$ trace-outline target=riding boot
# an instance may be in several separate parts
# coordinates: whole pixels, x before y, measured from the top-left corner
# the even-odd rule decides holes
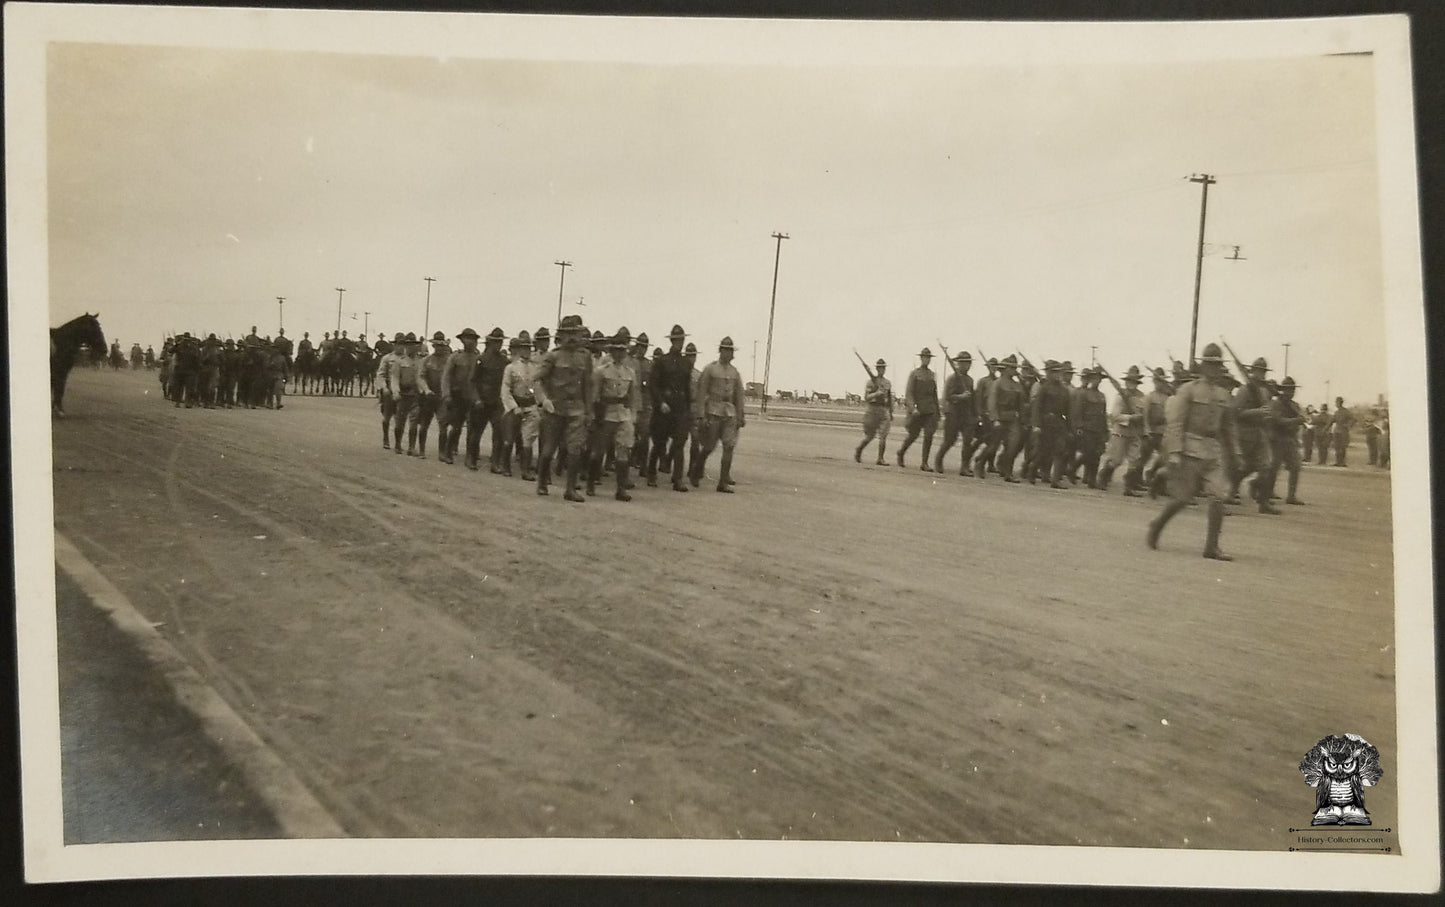
[[[929,464],[930,462],[930,452],[933,440],[931,435],[925,435],[922,444],[921,471],[933,471]]]
[[[603,456],[601,453],[595,453],[590,457],[586,476],[586,485],[585,492],[588,497],[594,496],[596,485],[601,476]]]
[[[733,457],[733,450],[725,448],[722,452],[720,470],[720,476],[716,491],[724,493],[733,493],[732,483],[730,477],[730,470]]]
[[[689,484],[694,488],[699,487],[705,465],[706,456],[699,451],[692,453],[687,473]]]
[[[1171,500],[1164,508],[1149,524],[1146,541],[1150,549],[1157,549],[1159,537],[1167,523],[1188,505],[1185,501]]]
[[[934,458],[934,471],[940,474],[943,474],[943,465],[944,451],[941,450]]]
[[[418,442],[418,457],[425,458],[426,454],[426,446],[428,431],[427,427],[419,427],[417,436]]]
[[[866,439],[864,442],[858,445],[855,449],[855,457],[854,455],[855,462],[861,463],[861,455],[864,448],[868,442]]]
[[[536,477],[532,455],[532,451],[530,447],[523,447],[520,452],[519,456],[522,470],[522,478],[527,481],[533,481]]]
[[[1210,501],[1208,512],[1208,524],[1205,549],[1202,555],[1206,558],[1225,561],[1234,559],[1220,550],[1219,545],[1219,538],[1224,516],[1224,506],[1222,502],[1216,499]]]
[[[1301,505],[1306,504],[1297,497],[1297,490],[1299,478],[1299,471],[1288,472],[1287,485],[1287,491],[1286,504]]]
[[[384,449],[390,449],[390,420],[383,420],[382,425],[382,445]]]
[[[1138,487],[1139,487],[1137,474],[1132,470],[1130,470],[1125,473],[1123,480],[1123,496],[1132,497],[1139,497]]]
[[[551,474],[552,456],[547,456],[539,459],[537,479],[537,495],[549,495],[548,487],[551,479]]]
[[[585,499],[578,491],[578,478],[581,465],[581,456],[569,456],[565,473],[566,488],[564,499],[570,502],[584,503]]]
[[[1112,476],[1116,468],[1114,464],[1107,464],[1099,468],[1095,482],[1091,485],[1099,490],[1106,491],[1112,479]]]
[[[880,440],[877,460],[876,465],[886,466],[887,464],[885,457],[886,449],[886,441]]]
[[[617,473],[615,499],[626,502],[631,500],[631,495],[627,492],[630,485],[629,476],[631,464],[626,458],[619,457],[617,465]]]
[[[417,424],[413,422],[408,424],[407,435],[407,456],[416,456],[416,444],[418,428]]]

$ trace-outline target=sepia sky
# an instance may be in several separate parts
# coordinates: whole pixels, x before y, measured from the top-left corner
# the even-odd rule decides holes
[[[1370,402],[1387,388],[1371,57],[1365,55],[1202,63],[999,66],[675,65],[411,57],[55,43],[49,51],[47,95],[51,325],[98,308],[109,338],[160,345],[164,332],[274,333],[281,295],[287,335],[319,337],[337,325],[337,287],[345,287],[342,324],[351,334],[422,330],[427,275],[433,277],[430,329],[533,329],[556,320],[559,267],[569,259],[563,310],[610,334],[621,324],[660,341],[674,321],[685,325],[708,359],[725,333],[739,344],[738,369],[762,381],[776,232],[783,231],[771,387],[842,394],[865,380],[851,348],[904,376],[924,344],[1089,362],[1091,344],[1111,370],[1187,356],[1201,193],[1190,173],[1212,172],[1198,346],[1224,334],[1246,360],[1263,354],[1279,372],[1285,342],[1304,403],[1335,396]]]

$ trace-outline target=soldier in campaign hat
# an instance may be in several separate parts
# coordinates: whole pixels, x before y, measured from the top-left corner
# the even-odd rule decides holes
[[[615,498],[620,501],[630,501],[629,486],[630,457],[634,439],[635,414],[640,406],[641,388],[637,375],[627,360],[631,339],[629,330],[622,326],[609,341],[609,358],[596,373],[597,399],[593,440],[585,493],[591,497],[601,476],[603,455],[606,450],[614,451],[616,467],[616,483]]]
[[[504,413],[504,441],[502,475],[512,476],[512,458],[514,451],[521,466],[523,480],[534,481],[536,477],[533,465],[534,446],[538,436],[540,421],[534,385],[536,365],[532,358],[532,339],[524,329],[510,344],[512,359],[503,371],[501,397]]]
[[[421,458],[425,458],[427,438],[433,419],[437,417],[442,396],[442,378],[452,351],[445,333],[437,330],[430,339],[431,353],[421,360],[420,371],[421,383],[425,388],[419,395],[416,407],[407,423],[408,454]]]
[[[985,478],[988,465],[998,455],[997,470],[1006,482],[1017,483],[1021,480],[1013,476],[1013,464],[1022,445],[1021,413],[1025,403],[1024,390],[1017,377],[1017,356],[1011,354],[998,363],[1000,372],[990,386],[987,413],[990,424],[989,440],[973,464],[974,475],[981,480]]]
[[[897,465],[904,468],[906,452],[922,432],[923,437],[921,470],[931,472],[930,453],[938,421],[938,390],[936,377],[930,366],[932,355],[930,348],[925,347],[919,352],[920,366],[910,373],[905,386],[904,408],[907,415],[905,439],[896,456]]]
[[[1140,460],[1143,466],[1140,487],[1147,487],[1157,494],[1153,483],[1154,475],[1164,459],[1161,452],[1162,439],[1166,424],[1166,403],[1175,391],[1164,369],[1156,367],[1151,370],[1152,390],[1143,400],[1143,433],[1141,441]]]
[[[408,425],[414,425],[421,396],[430,392],[423,375],[423,359],[418,356],[418,345],[416,335],[408,332],[395,344],[391,354],[394,358],[387,377],[387,392],[394,402],[395,428],[393,450],[398,455],[403,453],[401,441]],[[409,452],[415,455],[414,442]]]
[[[961,351],[952,358],[952,366],[944,384],[942,405],[944,413],[943,443],[935,457],[934,470],[942,474],[944,458],[955,442],[960,442],[963,455],[959,472],[960,476],[971,476],[967,452],[970,446],[976,419],[973,379],[968,375],[972,359],[968,351]]]
[[[539,364],[534,379],[534,391],[543,411],[537,483],[537,494],[547,495],[554,455],[559,447],[567,450],[565,500],[576,502],[586,501],[577,488],[578,475],[584,459],[588,415],[596,396],[592,359],[586,348],[586,331],[579,316],[567,315],[558,330],[559,347],[550,351]]]
[[[629,363],[636,375],[640,386],[639,407],[635,415],[634,435],[635,439],[631,454],[632,467],[640,476],[647,469],[651,434],[651,423],[653,416],[653,403],[649,388],[651,377],[652,361],[648,358],[649,340],[646,332],[637,334],[629,359]]]
[[[680,325],[674,325],[669,334],[669,351],[653,361],[647,392],[652,401],[651,447],[646,468],[646,482],[651,487],[657,487],[659,466],[666,461],[670,471],[673,490],[687,492],[689,486],[683,481],[684,457],[691,422],[692,394],[692,365],[686,357],[683,346],[687,334]]]
[[[995,357],[988,357],[984,363],[986,373],[976,382],[974,390],[974,402],[975,420],[971,440],[963,446],[963,470],[960,475],[973,475],[972,465],[978,452],[987,445],[991,431],[991,422],[988,417],[987,408],[990,387],[996,379],[999,370],[998,361]]]
[[[1123,394],[1116,398],[1109,414],[1109,427],[1110,433],[1097,483],[1099,488],[1107,489],[1114,472],[1120,465],[1124,465],[1123,496],[1139,496],[1139,489],[1142,485],[1142,448],[1143,442],[1145,397],[1138,387],[1142,382],[1142,374],[1136,365],[1131,365],[1123,378]]]
[[[502,454],[501,427],[503,409],[501,395],[502,377],[508,361],[501,348],[507,338],[501,327],[494,327],[485,338],[485,346],[472,368],[469,379],[474,391],[471,408],[467,414],[465,466],[473,471],[479,468],[480,444],[483,432],[490,429],[491,438],[490,473],[502,474]]]
[[[456,336],[463,344],[463,350],[451,353],[442,374],[442,396],[439,420],[440,427],[439,456],[441,462],[452,464],[461,438],[462,430],[477,400],[477,392],[470,376],[481,355],[476,346],[480,335],[468,326]]]
[[[1222,351],[1217,344],[1211,343],[1205,346],[1198,365],[1203,376],[1180,387],[1170,401],[1164,447],[1168,462],[1169,488],[1172,498],[1150,524],[1146,538],[1149,548],[1157,548],[1165,524],[1189,504],[1197,491],[1202,490],[1209,498],[1204,558],[1233,560],[1220,549],[1219,541],[1230,484],[1228,474],[1241,457],[1235,423],[1236,410],[1224,385],[1225,372]]]
[[[1023,478],[1033,484],[1040,478],[1047,478],[1052,488],[1065,488],[1062,479],[1067,454],[1068,416],[1071,400],[1070,389],[1063,383],[1063,369],[1059,362],[1049,359],[1044,364],[1045,380],[1037,385],[1030,397],[1030,430],[1034,438],[1032,456],[1026,460]]]
[[[1249,485],[1251,497],[1256,501],[1260,513],[1277,515],[1281,512],[1272,506],[1268,498],[1260,495],[1263,482],[1273,467],[1269,436],[1270,402],[1271,396],[1266,377],[1269,370],[1266,358],[1260,357],[1245,369],[1246,381],[1238,385],[1231,401],[1236,410],[1236,423],[1241,453],[1238,471],[1231,476],[1230,503],[1240,503],[1239,489],[1245,477],[1255,475]]]
[[[548,352],[550,347],[551,335],[547,327],[543,326],[537,329],[532,335],[533,347],[533,358],[538,360]]]
[[[863,399],[866,406],[863,422],[864,437],[855,450],[855,462],[861,462],[862,452],[876,436],[878,441],[877,465],[887,465],[885,458],[886,443],[893,416],[893,396],[891,383],[886,376],[887,362],[880,357],[874,365],[874,374],[865,384]]]
[[[1272,501],[1279,470],[1282,466],[1287,474],[1287,489],[1286,504],[1295,505],[1305,504],[1297,495],[1301,464],[1299,433],[1305,422],[1305,415],[1293,398],[1298,386],[1292,377],[1286,376],[1278,386],[1278,393],[1271,398],[1269,405],[1269,418],[1266,422],[1268,436],[1271,447],[1271,466],[1268,474],[1260,479],[1259,501]]]
[[[374,381],[380,409],[382,442],[383,448],[391,448],[391,425],[393,418],[397,419],[396,433],[399,437],[405,425],[405,417],[397,418],[398,403],[393,390],[392,372],[398,359],[402,354],[404,334],[397,332],[392,343],[386,343],[384,335],[379,335],[378,348],[385,344],[385,351],[380,357],[375,369]],[[398,443],[396,452],[401,453]]]
[[[717,492],[732,493],[731,466],[739,432],[746,424],[743,381],[736,368],[731,363],[736,349],[731,337],[724,337],[719,346],[719,358],[703,369],[699,380],[698,395],[694,405],[694,416],[702,425],[699,455],[690,466],[689,477],[692,487],[698,487],[704,474],[707,459],[720,442],[723,448]]]

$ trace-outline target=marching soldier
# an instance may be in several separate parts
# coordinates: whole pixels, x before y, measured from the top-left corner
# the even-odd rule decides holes
[[[1313,405],[1307,405],[1304,411],[1302,431],[1303,447],[1302,461],[1306,463],[1313,462],[1315,438],[1314,416],[1315,412]]]
[[[477,400],[477,390],[471,379],[472,372],[480,356],[476,346],[480,335],[469,326],[457,335],[463,345],[463,350],[451,353],[442,374],[442,397],[439,421],[440,425],[440,442],[439,461],[452,465],[461,437],[463,426],[468,424],[470,415]]]
[[[1155,473],[1162,461],[1161,447],[1163,434],[1166,426],[1165,409],[1166,403],[1174,391],[1164,370],[1156,367],[1152,371],[1153,390],[1145,398],[1143,406],[1143,437],[1141,445],[1140,462],[1148,470],[1142,476],[1141,486],[1152,487]]]
[[[1035,388],[1030,401],[1030,429],[1035,438],[1031,458],[1025,461],[1023,476],[1032,485],[1042,476],[1047,476],[1053,489],[1063,489],[1067,487],[1062,481],[1066,460],[1066,440],[1068,432],[1068,415],[1070,404],[1070,390],[1062,381],[1062,364],[1051,359],[1044,361],[1045,380]]]
[[[1330,431],[1331,419],[1328,404],[1321,404],[1320,410],[1316,411],[1312,419],[1318,456],[1317,464],[1323,466],[1327,464],[1327,458],[1330,445]]]
[[[1335,454],[1334,467],[1346,467],[1346,452],[1350,439],[1350,432],[1355,420],[1352,412],[1344,406],[1343,397],[1337,397],[1335,401],[1335,411],[1330,423],[1330,428]],[[1322,464],[1325,458],[1321,456]]]
[[[524,329],[509,345],[513,357],[503,372],[501,393],[504,433],[502,475],[510,477],[513,448],[517,449],[523,480],[535,482],[536,476],[533,467],[533,450],[540,422],[534,385],[536,366],[532,360],[532,340]]]
[[[898,467],[904,467],[904,460],[907,450],[922,432],[924,437],[920,470],[932,472],[929,462],[929,455],[938,421],[938,390],[936,378],[930,367],[932,354],[930,348],[924,347],[919,354],[921,364],[909,376],[905,386],[906,437],[896,456]]]
[[[635,441],[631,454],[632,465],[639,475],[644,474],[647,468],[651,434],[651,423],[654,411],[652,396],[649,391],[652,363],[648,358],[649,339],[646,333],[642,332],[637,336],[630,363],[640,385],[639,406],[634,425]]]
[[[998,362],[996,358],[988,358],[985,364],[988,373],[976,383],[974,397],[974,407],[976,419],[971,439],[963,448],[963,475],[973,475],[973,471],[969,464],[973,463],[975,454],[983,447],[987,445],[992,431],[992,424],[989,418],[987,408],[990,387],[995,380],[998,372]]]
[[[1107,433],[1107,402],[1098,385],[1103,376],[1093,367],[1082,370],[1083,385],[1073,396],[1069,420],[1076,446],[1076,452],[1071,474],[1076,474],[1081,467],[1084,472],[1083,481],[1091,488],[1097,488],[1098,469]]]
[[[1003,453],[996,469],[1008,483],[1021,482],[1013,475],[1012,465],[1022,445],[1020,415],[1025,402],[1024,391],[1017,377],[1017,356],[1011,354],[999,363],[1000,373],[990,385],[987,412],[990,425],[989,440],[973,465],[975,476],[981,480],[986,478],[988,465],[1002,448]]]
[[[585,498],[577,491],[577,477],[584,458],[588,415],[595,396],[591,356],[586,347],[586,330],[578,315],[564,316],[558,331],[559,347],[543,358],[534,377],[534,392],[543,410],[537,484],[538,495],[547,495],[553,457],[559,446],[567,450],[565,500],[584,503]]]
[[[720,441],[723,448],[717,492],[732,493],[731,468],[739,430],[745,426],[744,389],[740,374],[731,364],[735,350],[732,338],[726,337],[720,342],[718,359],[704,368],[699,379],[699,392],[694,405],[694,415],[702,424],[699,458],[691,465],[689,478],[693,487],[699,487],[707,459]]]
[[[674,325],[669,334],[670,350],[653,364],[647,390],[652,400],[652,448],[648,458],[646,477],[648,486],[656,488],[659,463],[666,460],[670,468],[672,489],[686,493],[690,487],[683,481],[684,465],[684,448],[687,444],[692,404],[692,367],[683,349],[686,333],[680,325]]]
[[[945,382],[943,395],[944,417],[943,442],[935,458],[935,472],[943,473],[943,459],[956,441],[960,443],[962,454],[959,476],[971,476],[967,452],[971,445],[973,430],[977,418],[974,403],[974,383],[968,372],[971,366],[971,355],[966,351],[961,351],[951,359],[954,364]]]
[[[1233,397],[1241,452],[1239,470],[1232,478],[1230,504],[1240,504],[1239,488],[1244,478],[1251,474],[1257,474],[1251,485],[1251,497],[1257,501],[1260,513],[1279,515],[1279,511],[1270,504],[1268,497],[1261,494],[1262,479],[1266,478],[1271,468],[1270,440],[1269,435],[1270,397],[1265,378],[1269,370],[1266,359],[1259,357],[1246,370],[1246,382],[1238,388]]]
[[[202,343],[198,358],[198,379],[199,397],[202,407],[208,409],[215,408],[220,379],[220,350],[222,345],[214,333],[210,333]]]
[[[407,333],[392,351],[393,363],[388,373],[387,391],[395,405],[394,454],[402,454],[402,438],[407,426],[415,424],[421,396],[430,393],[422,373],[423,361],[418,355],[418,342],[414,333]],[[409,435],[408,454],[415,455],[414,438]]]
[[[1261,478],[1261,490],[1258,496],[1260,501],[1266,502],[1272,499],[1279,469],[1283,466],[1287,473],[1287,489],[1286,504],[1301,505],[1305,503],[1296,496],[1301,466],[1301,460],[1298,434],[1305,419],[1294,399],[1297,386],[1292,377],[1286,376],[1279,386],[1279,392],[1269,402],[1270,417],[1266,422],[1271,451],[1271,465],[1267,476]]]
[[[1371,409],[1362,421],[1362,433],[1366,444],[1368,465],[1377,466],[1379,457],[1379,440],[1381,432],[1378,422],[1378,412]]]
[[[443,398],[443,377],[451,352],[446,336],[442,331],[436,331],[431,339],[432,352],[420,362],[420,392],[417,406],[408,422],[408,454],[424,459],[427,437],[433,419],[438,416],[440,402]],[[445,427],[439,427],[439,433],[444,435]]]
[[[1217,344],[1209,343],[1204,349],[1199,362],[1202,377],[1179,388],[1170,402],[1164,448],[1168,461],[1171,500],[1149,525],[1146,541],[1151,550],[1157,548],[1160,535],[1168,521],[1189,504],[1199,487],[1208,495],[1208,526],[1203,557],[1220,560],[1233,560],[1219,548],[1219,537],[1223,522],[1225,500],[1229,493],[1228,468],[1240,458],[1240,451],[1234,423],[1236,411],[1226,386],[1222,352]]]
[[[387,353],[383,355],[377,364],[375,382],[381,418],[382,445],[384,449],[390,449],[391,425],[397,409],[397,402],[392,392],[391,373],[395,366],[398,357],[395,349],[389,348]],[[404,336],[398,332],[395,338],[396,344],[400,345]]]
[[[887,364],[881,357],[875,364],[875,375],[866,382],[863,398],[867,407],[863,421],[864,439],[855,450],[855,462],[861,462],[862,452],[876,435],[878,443],[877,465],[886,465],[885,457],[886,443],[893,416],[893,399],[891,383],[885,376]]]
[[[1100,489],[1107,490],[1114,472],[1119,465],[1124,465],[1123,496],[1137,497],[1142,483],[1142,449],[1144,429],[1144,396],[1139,389],[1143,374],[1132,364],[1123,379],[1123,392],[1115,401],[1109,415],[1110,434],[1098,483]]]
[[[689,475],[691,464],[700,460],[702,427],[701,420],[695,415],[700,392],[701,371],[695,365],[698,352],[694,343],[688,342],[684,350],[684,357],[691,371],[690,396],[690,407],[688,415],[689,429]]]
[[[282,348],[274,342],[264,349],[266,376],[268,382],[267,397],[267,407],[278,410],[285,407],[282,401],[284,395],[288,372],[288,359]]]
[[[600,480],[604,450],[614,450],[616,468],[616,500],[631,501],[628,479],[634,442],[635,415],[641,405],[640,381],[627,359],[631,340],[627,328],[623,326],[609,342],[610,357],[596,374],[597,398],[597,421],[586,486],[586,496],[594,496],[596,483]]]
[[[481,437],[485,429],[490,428],[492,446],[490,458],[490,473],[501,474],[501,418],[503,410],[501,396],[502,375],[508,363],[507,357],[501,352],[506,336],[500,327],[495,327],[485,338],[485,347],[473,367],[469,382],[474,386],[475,394],[467,417],[466,450],[465,466],[473,471],[479,468],[480,446]]]
[[[178,337],[174,348],[170,374],[171,386],[170,397],[177,407],[192,408],[198,395],[198,387],[200,364],[200,345],[185,331]]]

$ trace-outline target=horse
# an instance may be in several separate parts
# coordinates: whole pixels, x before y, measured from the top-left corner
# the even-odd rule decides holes
[[[353,391],[353,384],[355,377],[355,357],[352,351],[343,347],[337,347],[331,349],[322,359],[320,364],[323,381],[323,393],[334,393],[338,395],[350,395]]]
[[[371,396],[374,392],[374,378],[376,369],[377,357],[373,349],[362,345],[356,350],[355,368],[359,387],[358,392],[364,396]]]
[[[298,392],[303,394],[313,392],[320,377],[317,353],[313,347],[305,347],[298,352],[295,359],[292,376]]]
[[[103,351],[107,349],[105,338],[96,314],[86,313],[50,331],[51,351],[50,361],[52,402],[52,413],[54,417],[64,418],[63,398],[68,375],[78,359],[82,346],[86,346],[92,351]]]

